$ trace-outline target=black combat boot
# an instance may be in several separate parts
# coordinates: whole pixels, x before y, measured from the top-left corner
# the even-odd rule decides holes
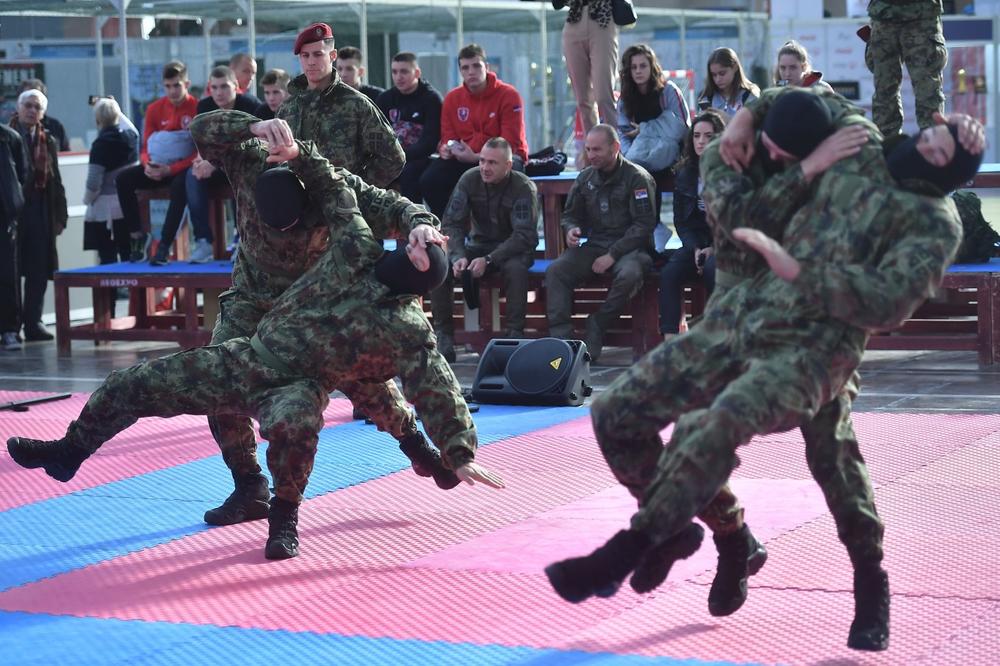
[[[265,549],[265,558],[273,560],[289,559],[299,555],[299,543],[297,531],[298,505],[276,497],[271,499],[268,516],[269,526],[269,534]]]
[[[253,520],[257,520],[267,517],[268,513],[270,494],[266,477],[259,473],[237,476],[234,472],[235,489],[220,506],[209,510],[204,515],[204,523],[217,526],[230,525]]]
[[[889,615],[890,597],[887,573],[877,565],[855,569],[854,577],[855,616],[850,628],[847,646],[857,650],[882,651],[888,649],[889,639]]]
[[[8,452],[13,460],[20,466],[30,469],[42,467],[49,476],[61,482],[67,482],[72,479],[84,460],[89,457],[89,453],[67,442],[65,438],[52,441],[45,441],[19,437],[12,437],[7,440]]]
[[[457,359],[453,332],[441,330],[436,330],[437,344],[437,348],[439,352],[445,359],[448,363],[454,363]]]
[[[717,617],[730,615],[738,610],[747,599],[747,578],[757,573],[767,560],[767,551],[754,537],[745,524],[735,532],[721,536],[713,535],[718,553],[717,571],[709,592],[708,602],[710,614]]]
[[[604,598],[614,595],[627,575],[632,572],[650,545],[649,537],[642,533],[631,529],[619,531],[605,544],[587,556],[567,559],[552,564],[545,568],[545,572],[556,592],[564,599],[573,603],[579,603],[594,595]]]
[[[433,477],[436,484],[441,489],[450,490],[461,482],[455,472],[444,467],[440,454],[428,444],[422,433],[418,432],[404,436],[399,442],[400,450],[410,459],[412,468],[417,475],[423,477]]]
[[[642,558],[630,579],[630,585],[635,592],[642,594],[650,592],[658,587],[665,581],[673,564],[678,560],[687,558],[699,550],[704,534],[704,529],[699,524],[692,522],[679,532],[667,540],[649,549]]]

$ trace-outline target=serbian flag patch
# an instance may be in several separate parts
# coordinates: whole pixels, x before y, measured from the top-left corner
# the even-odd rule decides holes
[[[640,188],[634,190],[634,199],[639,200],[648,199],[648,192],[646,188]]]

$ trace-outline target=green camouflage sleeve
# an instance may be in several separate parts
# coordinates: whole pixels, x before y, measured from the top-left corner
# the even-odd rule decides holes
[[[471,210],[467,188],[471,182],[466,176],[472,173],[477,179],[479,175],[473,174],[475,170],[469,170],[460,178],[450,197],[441,222],[443,233],[449,237],[449,260],[452,264],[462,258],[466,258],[465,241],[471,227]]]
[[[376,238],[405,238],[416,224],[424,224],[439,227],[437,218],[420,205],[414,203],[397,192],[376,187],[365,182],[357,176],[342,168],[334,170],[345,179],[349,187],[354,191],[361,214],[371,228]]]
[[[246,113],[233,110],[217,110],[207,113],[198,115],[191,121],[189,129],[202,157],[223,170],[234,187],[238,186],[237,180],[243,177],[255,178],[266,158],[266,153],[259,140],[250,133],[249,127],[261,119]]]
[[[406,163],[405,154],[393,130],[379,109],[373,104],[368,104],[369,112],[362,122],[362,140],[367,159],[362,159],[363,173],[359,174],[367,182],[382,187],[387,187],[398,177]]]
[[[516,197],[513,202],[510,214],[512,231],[510,236],[494,250],[490,254],[493,261],[499,264],[514,256],[523,255],[533,251],[538,243],[538,202],[537,189],[534,184],[529,181]]]
[[[811,190],[799,165],[795,164],[776,174],[765,178],[759,165],[754,165],[742,173],[726,165],[719,153],[719,141],[714,141],[706,149],[700,159],[700,170],[704,187],[702,195],[708,213],[715,223],[718,233],[731,240],[732,229],[739,227],[752,227],[760,230],[769,236],[780,239],[788,220],[807,200]]]
[[[607,253],[617,260],[630,252],[651,247],[651,239],[658,220],[658,212],[654,210],[653,202],[655,201],[656,185],[649,173],[637,172],[632,175],[627,190],[629,206],[629,216],[632,222],[621,239],[612,244]]]
[[[302,181],[312,201],[321,205],[327,224],[333,224],[342,219],[359,213],[357,199],[344,177],[334,171],[330,162],[323,157],[313,142],[296,140],[300,153],[298,157],[288,162],[289,166]]]
[[[835,127],[840,128],[855,124],[864,124],[876,141],[881,142],[884,138],[875,124],[869,119],[865,117],[865,110],[855,105],[842,96],[834,92],[816,88],[781,87],[768,89],[762,92],[759,98],[745,107],[751,112],[755,129],[760,129],[763,123],[764,118],[773,104],[780,96],[796,90],[801,91],[805,90],[819,95],[832,114]]]
[[[870,330],[892,329],[902,324],[924,300],[936,290],[958,249],[962,235],[961,224],[954,204],[949,198],[929,197],[900,191],[890,201],[894,214],[905,223],[896,226],[900,231],[891,239],[892,245],[876,266],[828,262],[804,265],[795,285],[812,301],[823,305],[830,316],[857,327]]]

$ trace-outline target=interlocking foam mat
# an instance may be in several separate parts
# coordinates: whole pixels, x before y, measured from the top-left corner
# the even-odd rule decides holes
[[[200,516],[231,490],[231,481],[203,418],[145,419],[104,446],[68,484],[60,484],[37,470],[23,470],[0,452],[0,664],[565,664],[1000,664],[1000,482],[1000,415],[855,414],[855,427],[872,474],[880,513],[886,523],[886,562],[893,594],[891,648],[881,655],[853,652],[844,645],[853,610],[851,568],[824,501],[806,468],[802,439],[796,431],[758,438],[742,450],[732,485],[746,507],[747,522],[770,551],[768,563],[752,580],[748,602],[727,619],[708,615],[706,598],[715,568],[715,550],[709,538],[695,556],[676,565],[667,583],[649,595],[637,595],[625,586],[615,597],[568,605],[553,593],[541,569],[554,560],[587,553],[627,523],[635,502],[612,478],[595,444],[587,409],[485,406],[475,416],[481,443],[479,460],[505,477],[507,489],[462,486],[446,492],[412,473],[391,437],[351,418],[349,402],[332,400],[300,519],[301,557],[276,563],[263,559],[266,520],[213,529]],[[87,397],[75,396],[21,413],[0,411],[0,434],[58,438]],[[0,403],[34,395],[0,391]]]

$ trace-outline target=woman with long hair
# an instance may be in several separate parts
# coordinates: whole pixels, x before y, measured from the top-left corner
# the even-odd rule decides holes
[[[756,100],[760,93],[759,87],[749,80],[735,51],[727,47],[721,47],[714,50],[708,60],[705,86],[698,99],[697,106],[702,111],[711,108],[717,109],[730,118],[744,106]]]
[[[775,75],[775,84],[779,86],[814,87],[832,91],[832,87],[826,82],[822,80],[822,72],[813,70],[808,53],[804,46],[795,40],[788,40],[778,51]]]
[[[665,339],[681,331],[683,284],[700,279],[710,295],[714,287],[715,263],[712,245],[712,234],[706,220],[705,206],[701,196],[702,184],[699,173],[699,160],[707,145],[724,131],[726,117],[718,109],[708,108],[696,117],[685,141],[683,154],[675,169],[675,181],[673,197],[674,226],[683,246],[671,254],[667,262],[661,269],[659,297],[660,330]]]

